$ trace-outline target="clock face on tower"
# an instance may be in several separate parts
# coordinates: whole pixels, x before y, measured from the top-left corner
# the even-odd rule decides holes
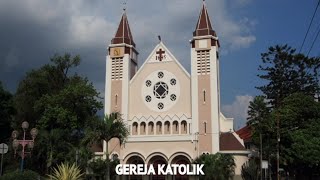
[[[160,70],[150,74],[143,82],[141,96],[142,94],[142,99],[149,109],[153,110],[154,111],[161,112],[169,110],[177,102],[180,95],[180,85],[178,80],[174,74],[165,70]]]

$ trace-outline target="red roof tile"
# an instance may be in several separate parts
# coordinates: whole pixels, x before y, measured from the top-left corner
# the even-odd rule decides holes
[[[205,3],[204,1],[202,9],[200,13],[196,28],[193,34],[195,36],[202,36],[209,35],[216,36],[216,34],[214,30],[212,28],[211,22],[209,17]]]
[[[252,134],[252,130],[250,126],[246,126],[242,128],[236,131],[236,132],[239,136],[239,137],[245,141],[247,141],[251,140]]]
[[[124,43],[126,44],[133,45],[135,48],[135,43],[134,43],[130,28],[127,17],[125,11],[123,14],[120,22],[116,33],[114,38],[113,38],[111,43],[114,44],[120,44]]]
[[[220,136],[220,150],[224,151],[241,150],[245,150],[245,148],[232,133],[228,132],[229,133],[222,133]]]

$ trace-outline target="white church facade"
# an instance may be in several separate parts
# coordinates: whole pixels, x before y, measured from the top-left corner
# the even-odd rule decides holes
[[[124,11],[116,33],[109,46],[106,62],[105,109],[105,114],[116,112],[121,113],[123,119],[128,126],[130,134],[125,143],[121,145],[115,138],[109,142],[108,149],[104,146],[102,154],[108,153],[111,157],[115,156],[120,159],[120,163],[137,164],[188,164],[202,154],[207,153],[226,153],[234,155],[236,166],[235,174],[239,177],[242,164],[247,161],[249,152],[245,149],[243,141],[233,130],[233,118],[227,118],[221,113],[220,102],[219,61],[219,40],[211,24],[205,3],[203,3],[199,18],[190,44],[191,60],[191,73],[187,72],[162,41],[159,42],[141,67],[138,70],[138,52],[132,36],[127,17]],[[151,179],[187,179],[191,177],[177,177],[166,176],[162,177],[151,177]],[[129,179],[147,179],[150,177],[125,177]]]

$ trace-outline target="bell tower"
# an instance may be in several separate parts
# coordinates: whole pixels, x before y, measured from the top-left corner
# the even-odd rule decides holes
[[[111,42],[108,48],[108,54],[106,58],[106,76],[105,99],[105,114],[109,114],[113,112],[118,112],[122,114],[122,118],[126,121],[128,112],[129,86],[130,79],[134,76],[137,71],[137,59],[138,53],[134,46],[136,46],[133,40],[126,13],[125,9],[115,35]]]
[[[219,150],[219,130],[220,104],[219,61],[219,55],[218,51],[220,46],[217,35],[213,29],[210,21],[205,2],[203,1],[202,9],[201,9],[198,21],[191,42],[191,70],[192,114],[192,123],[193,125],[192,132],[198,136],[199,149],[199,153],[217,153]]]

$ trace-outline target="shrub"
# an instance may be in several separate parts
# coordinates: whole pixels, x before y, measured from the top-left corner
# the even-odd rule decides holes
[[[257,164],[254,160],[250,160],[243,165],[242,166],[241,171],[241,175],[244,180],[258,180],[259,178],[259,168]]]
[[[35,172],[30,170],[26,170],[22,172],[18,171],[16,171],[5,174],[1,177],[0,176],[0,180],[35,180],[39,179],[39,175]]]
[[[58,166],[58,167],[53,169],[53,175],[48,175],[50,179],[55,180],[81,180],[84,175],[84,173],[81,173],[81,171],[79,167],[74,164],[71,165],[67,163],[63,163],[59,165]]]

